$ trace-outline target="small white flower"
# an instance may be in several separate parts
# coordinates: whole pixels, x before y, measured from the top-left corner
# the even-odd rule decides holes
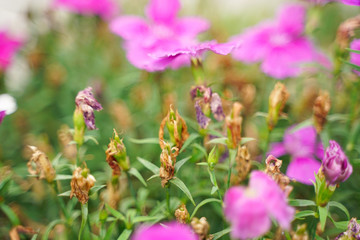
[[[5,111],[7,116],[13,113],[17,110],[17,106],[15,98],[8,94],[0,94],[0,111]]]

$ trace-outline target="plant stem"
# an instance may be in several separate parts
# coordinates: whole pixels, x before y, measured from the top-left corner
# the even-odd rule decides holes
[[[227,184],[227,188],[228,190],[230,186],[231,174],[233,165],[233,161],[235,158],[237,153],[237,149],[229,149],[229,164],[228,175]]]
[[[141,212],[141,209],[138,203],[136,193],[133,186],[130,175],[127,170],[126,172],[127,178],[131,194],[133,198],[138,212]]]
[[[170,206],[170,185],[166,185],[168,186],[165,186],[166,196],[166,201],[167,209],[169,214],[169,218],[171,218],[172,214]]]
[[[213,170],[209,170],[211,175],[211,180],[213,184],[217,189],[218,196],[221,201],[222,201],[222,198],[219,187],[218,186],[215,174],[215,171]],[[231,175],[231,172],[230,173]]]
[[[88,203],[84,203],[86,204],[81,204],[81,208],[82,218],[81,226],[78,237],[78,240],[81,240],[82,238],[82,234],[87,222],[88,214]]]
[[[264,162],[267,156],[266,155],[268,151],[270,141],[270,137],[272,130],[268,128],[267,136],[266,137],[265,146],[262,159],[262,162]]]

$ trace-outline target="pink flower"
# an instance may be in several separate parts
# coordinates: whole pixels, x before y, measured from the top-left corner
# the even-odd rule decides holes
[[[296,126],[292,126],[285,131],[283,142],[273,143],[268,154],[274,155],[277,158],[284,155],[288,154],[293,158],[289,165],[286,172],[287,176],[305,184],[311,185],[313,180],[315,182],[314,172],[318,172],[321,164],[315,157],[322,159],[324,154],[322,142],[317,141],[317,136],[315,128],[312,126],[307,126],[296,130]]]
[[[360,6],[360,0],[342,0],[340,1],[344,4],[351,5]]]
[[[11,62],[13,57],[22,44],[22,41],[13,38],[8,35],[9,34],[3,31],[0,31],[0,71],[5,69],[9,66]]]
[[[167,223],[163,224],[166,226],[163,226],[159,224],[149,227],[147,226],[143,226],[138,229],[132,237],[131,239],[134,240],[170,240],[168,239],[175,240],[196,240],[200,239],[197,236],[188,225],[181,224],[174,222],[169,222],[171,223]]]
[[[136,16],[123,16],[116,19],[110,25],[111,31],[122,37],[125,41],[124,45],[127,55],[128,60],[136,67],[150,71],[160,71],[169,67],[175,69],[190,63],[190,57],[183,55],[171,60],[167,59],[163,62],[159,61],[157,55],[166,53],[177,49],[181,49],[197,42],[196,37],[199,33],[209,29],[209,23],[204,19],[197,17],[193,17],[177,18],[177,14],[180,8],[180,2],[177,0],[151,0],[146,10],[147,20]]]
[[[117,12],[118,7],[114,1],[112,0],[55,0],[54,5],[54,7],[63,7],[73,12],[84,15],[98,15],[105,19],[108,19],[114,16]]]
[[[3,120],[6,115],[6,112],[4,111],[0,111],[0,124],[1,124]]]
[[[324,5],[330,2],[339,2],[347,5],[351,5],[360,6],[360,0],[308,0],[308,1],[313,3],[316,4],[320,5]]]
[[[263,72],[273,77],[281,79],[288,77],[295,77],[301,74],[304,69],[303,64],[314,63],[319,63],[329,68],[330,63],[325,56],[317,51],[314,45],[309,39],[304,36],[305,20],[305,8],[300,5],[293,4],[282,8],[275,21],[267,21],[247,30],[242,34],[234,38],[233,41],[238,42],[240,46],[238,49],[233,51],[233,57],[238,60],[248,63],[262,62],[261,68]]]
[[[246,239],[260,237],[270,230],[271,226],[271,219],[276,220],[281,227],[286,230],[290,230],[290,225],[295,213],[295,209],[289,206],[284,192],[280,188],[268,175],[260,171],[253,171],[250,177],[248,188],[242,187],[232,187],[226,192],[224,200],[224,211],[226,219],[232,224],[231,235],[233,238]]]
[[[360,54],[351,52],[350,55],[350,62],[356,65],[360,66]],[[350,49],[355,50],[356,50],[360,51],[360,39],[356,39],[352,41],[350,45]],[[360,76],[360,72],[356,70],[354,70],[355,73]]]

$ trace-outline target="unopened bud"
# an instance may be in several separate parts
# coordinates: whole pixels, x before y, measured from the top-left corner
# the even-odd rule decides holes
[[[129,160],[127,156],[125,144],[124,146],[122,139],[119,138],[118,134],[114,128],[114,133],[113,137],[108,145],[108,147],[106,151],[106,160],[111,168],[113,169],[113,175],[120,175],[120,167],[123,171],[127,171],[130,169],[130,165]]]
[[[37,147],[33,146],[29,146],[29,147],[33,152],[31,157],[28,163],[27,164],[28,170],[30,174],[37,175],[39,179],[45,179],[49,182],[51,182],[55,179],[56,175],[55,171],[48,158],[44,152],[40,151]],[[34,170],[33,163],[34,163],[36,167]]]
[[[342,23],[341,24],[338,29],[337,32],[336,38],[336,42],[338,45],[340,50],[345,50],[349,45],[351,38],[355,36],[355,30],[359,28],[360,28],[360,15],[359,15],[352,18],[348,19]]]
[[[241,113],[243,106],[238,102],[234,102],[231,113],[227,116],[225,120],[227,128],[228,140],[228,147],[234,149],[239,145],[241,141],[242,121]]]
[[[321,132],[326,122],[326,118],[331,106],[331,104],[329,94],[327,91],[320,91],[320,93],[318,97],[316,99],[313,108],[314,124],[317,131],[319,133]]]
[[[163,143],[164,149],[163,147],[162,152],[160,156],[161,167],[160,168],[160,173],[161,183],[162,187],[166,187],[165,186],[168,182],[170,180],[174,177],[175,172],[175,168],[176,158],[179,152],[179,149],[175,147],[171,148],[169,144],[167,143]]]
[[[237,154],[235,160],[235,169],[234,174],[231,179],[232,184],[236,185],[240,184],[243,180],[245,180],[251,168],[251,156],[246,146],[240,146],[239,144]]]
[[[78,146],[82,146],[84,141],[84,136],[86,125],[84,119],[82,110],[76,106],[73,117],[74,127],[74,135],[73,137]]]
[[[210,227],[209,225],[206,218],[204,217],[203,217],[199,219],[197,218],[193,218],[191,222],[191,226],[196,234],[199,236],[199,240],[210,240],[214,237],[210,235],[209,234]]]
[[[271,93],[269,99],[269,109],[267,121],[269,130],[271,130],[274,128],[278,121],[279,117],[282,112],[289,97],[289,94],[284,84],[278,82]]]
[[[208,159],[207,160],[210,170],[213,170],[215,166],[218,162],[219,158],[219,154],[217,149],[216,146],[214,146],[208,156]]]
[[[79,201],[83,204],[87,203],[89,198],[89,191],[94,185],[96,180],[95,179],[90,173],[89,175],[89,169],[85,168],[86,169],[82,169],[79,167],[73,172],[73,176],[70,185],[71,183],[71,187],[70,200],[75,195]]]
[[[180,223],[186,224],[189,220],[189,218],[190,216],[185,204],[181,204],[178,208],[177,210],[176,208],[175,214],[176,220]]]

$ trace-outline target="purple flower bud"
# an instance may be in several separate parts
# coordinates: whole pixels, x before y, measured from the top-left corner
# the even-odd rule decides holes
[[[210,104],[211,110],[214,116],[217,121],[221,121],[224,120],[225,116],[224,112],[223,111],[222,104],[220,96],[216,93],[213,93],[211,97],[211,102]]]
[[[95,122],[94,110],[98,111],[102,110],[102,106],[101,105],[94,97],[92,93],[92,89],[93,88],[89,87],[79,92],[76,97],[75,102],[78,108],[82,111],[86,125],[89,130],[92,130],[96,129]]]
[[[204,113],[202,111],[199,101],[196,101],[195,103],[195,107],[197,120],[201,128],[206,129],[210,121],[210,118],[206,117]]]
[[[0,124],[1,124],[6,114],[6,111],[0,111]]]
[[[323,172],[325,176],[328,183],[332,185],[335,185],[341,182],[344,182],[352,173],[353,169],[351,165],[348,160],[347,156],[345,154],[342,150],[340,146],[336,141],[330,140],[330,145],[326,150],[322,165]]]

